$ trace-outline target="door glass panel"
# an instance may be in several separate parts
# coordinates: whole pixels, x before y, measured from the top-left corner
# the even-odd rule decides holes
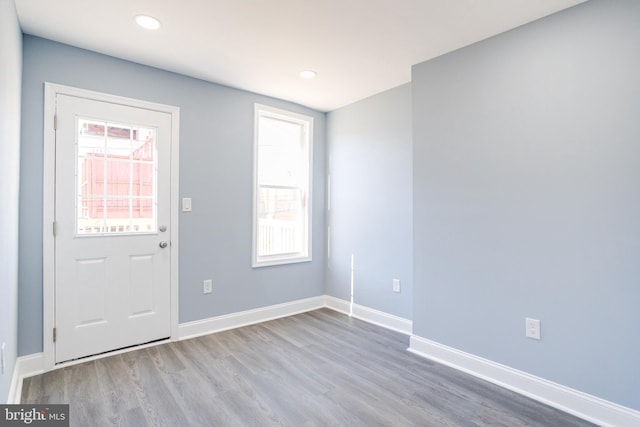
[[[113,196],[106,199],[106,208],[107,212],[105,216],[105,223],[106,233],[121,233],[130,231],[131,223],[130,218],[131,200],[127,197],[121,197]]]
[[[156,210],[157,198],[157,150],[155,129],[80,118],[78,122],[76,190],[77,210],[76,235],[113,235],[125,233],[155,233],[157,228]]]

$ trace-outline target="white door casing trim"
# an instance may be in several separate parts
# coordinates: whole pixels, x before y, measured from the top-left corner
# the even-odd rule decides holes
[[[171,306],[170,311],[171,339],[178,339],[178,254],[179,172],[179,135],[180,113],[179,107],[145,101],[45,82],[44,107],[44,123],[43,194],[43,347],[44,369],[49,370],[55,366],[55,358],[53,338],[53,330],[55,323],[55,241],[53,233],[53,225],[55,218],[55,140],[54,117],[56,110],[56,95],[61,94],[147,109],[171,114],[171,160],[170,173],[171,177],[170,216],[170,248],[171,264],[170,290]]]

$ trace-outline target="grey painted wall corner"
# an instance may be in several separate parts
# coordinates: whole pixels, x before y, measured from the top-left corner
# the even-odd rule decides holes
[[[354,260],[354,303],[412,320],[412,241],[411,84],[406,84],[329,113],[327,120],[329,175],[331,184],[328,216],[330,249],[327,264],[326,293],[348,301],[351,297],[351,256]],[[395,293],[392,289],[393,278],[401,280],[401,293]]]

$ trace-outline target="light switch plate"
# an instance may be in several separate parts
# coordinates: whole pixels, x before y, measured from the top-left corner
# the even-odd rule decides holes
[[[192,199],[190,198],[183,198],[182,200],[182,204],[183,212],[191,212],[192,210]]]
[[[212,280],[210,279],[206,279],[208,280],[204,280],[203,285],[203,293],[206,294],[212,293]]]
[[[537,319],[527,318],[525,319],[526,333],[526,337],[534,339],[539,340],[541,339],[540,320]]]

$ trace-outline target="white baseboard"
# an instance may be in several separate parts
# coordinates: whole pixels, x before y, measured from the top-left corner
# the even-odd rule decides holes
[[[179,335],[177,339],[181,340],[223,331],[285,317],[325,307],[325,298],[321,296],[250,310],[244,311],[181,324],[178,327]]]
[[[640,425],[640,412],[535,376],[418,336],[411,335],[409,351],[421,356],[449,366],[529,397],[576,416],[603,426],[628,427]],[[326,295],[307,299],[225,315],[179,325],[179,336],[175,339],[185,339],[289,316],[325,307],[348,315],[353,308],[352,316],[376,325],[410,335],[412,331],[412,321],[356,304],[330,296]],[[35,375],[45,372],[43,352],[20,357],[16,361],[7,403],[20,403],[23,379]]]
[[[326,307],[345,314],[350,314],[354,317],[367,322],[408,335],[412,335],[412,321],[377,310],[353,303],[352,312],[351,313],[349,301],[343,300],[330,296],[325,296],[325,305]]]
[[[322,308],[328,308],[349,315],[351,310],[350,302],[329,296],[324,295],[316,297],[239,312],[181,324],[178,327],[178,336],[171,339],[181,340],[223,331],[285,317]],[[22,390],[22,379],[45,372],[44,353],[38,353],[29,356],[19,357],[16,362],[8,399],[10,403],[19,403]],[[389,329],[409,335],[412,333],[412,321],[353,303],[353,317]],[[140,348],[136,347],[97,356],[56,366],[54,369],[90,360]]]
[[[227,330],[289,316],[325,307],[346,314],[350,314],[350,302],[330,296],[325,295],[251,310],[180,324],[178,328],[179,332],[177,339],[181,340]],[[412,333],[412,321],[372,309],[354,303],[352,316],[358,319],[409,335]]]
[[[22,393],[22,386],[24,378],[36,375],[45,372],[44,367],[44,357],[42,352],[26,356],[18,357],[15,364],[7,402],[9,404],[19,404]]]
[[[531,398],[601,426],[624,427],[640,426],[640,412],[570,388],[494,362],[415,335],[410,338],[409,351],[416,354],[443,364],[472,375]]]
[[[324,296],[325,303],[325,307],[344,314],[349,315],[351,314],[350,306],[350,302],[345,300],[340,299],[329,295]]]

